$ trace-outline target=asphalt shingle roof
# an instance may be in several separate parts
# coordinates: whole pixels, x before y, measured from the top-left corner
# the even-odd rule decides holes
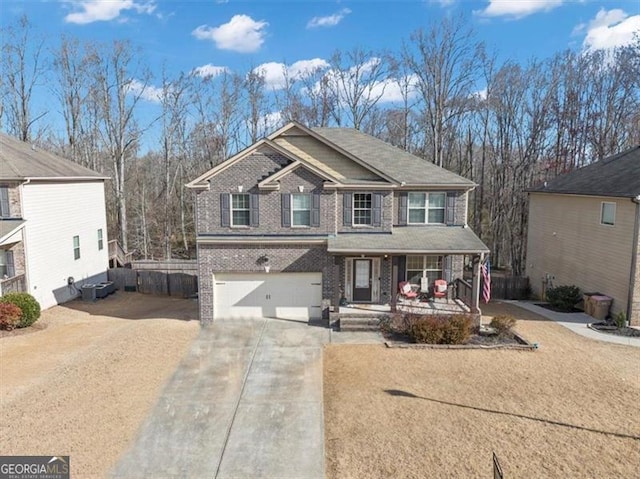
[[[40,149],[0,132],[0,179],[7,180],[21,180],[29,178],[71,178],[106,179],[105,176],[71,161]]]
[[[436,253],[489,253],[488,248],[475,234],[471,229],[460,226],[432,226],[418,227],[408,226],[394,228],[392,233],[359,233],[339,234],[328,239],[328,252],[333,253],[419,253],[423,254]]]
[[[527,191],[536,192],[569,194],[634,198],[640,195],[640,145],[618,154],[593,163],[574,171],[558,177],[548,182],[546,186],[542,184]]]
[[[352,128],[338,128],[316,127],[311,130],[384,174],[400,183],[403,182],[407,185],[450,185],[470,188],[476,185],[473,182],[465,178],[409,153],[381,140]]]

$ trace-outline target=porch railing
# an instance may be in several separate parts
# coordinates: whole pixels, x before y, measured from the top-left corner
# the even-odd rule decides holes
[[[466,306],[473,310],[472,305],[472,284],[465,280],[459,278],[455,280],[456,288],[456,298],[463,302]]]
[[[19,292],[26,292],[26,282],[25,275],[21,274],[4,280],[0,280],[0,296],[8,293]]]
[[[133,255],[130,253],[125,252],[117,240],[111,240],[108,242],[109,258],[110,262],[113,267],[122,266],[131,263]]]

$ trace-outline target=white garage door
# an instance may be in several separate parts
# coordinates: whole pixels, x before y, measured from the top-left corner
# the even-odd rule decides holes
[[[214,275],[214,319],[267,317],[298,320],[321,319],[322,279],[322,273],[253,273],[243,274],[219,273]]]

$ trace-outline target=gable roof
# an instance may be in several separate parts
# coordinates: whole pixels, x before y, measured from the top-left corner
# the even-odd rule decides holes
[[[640,145],[630,149],[595,162],[572,172],[560,176],[546,183],[527,190],[533,192],[618,197],[627,197],[634,198],[640,195]]]
[[[76,163],[30,145],[6,134],[0,132],[0,179],[7,180],[46,179],[103,180],[109,178],[101,174]]]
[[[475,183],[465,178],[409,153],[386,142],[352,128],[331,128],[323,127],[310,129],[335,145],[350,153],[377,170],[392,178],[399,183],[405,183],[406,185],[435,186],[474,187]]]

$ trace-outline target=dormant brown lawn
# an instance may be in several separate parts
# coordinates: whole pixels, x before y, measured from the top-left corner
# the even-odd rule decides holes
[[[70,455],[71,477],[86,478],[105,477],[114,463],[134,439],[137,430],[199,330],[195,301],[119,292],[95,303],[74,302],[45,311],[38,323],[46,328],[32,333],[0,337],[0,455]]]
[[[326,347],[324,359],[325,431],[327,478],[457,478],[492,477],[492,452],[496,451],[507,478],[637,478],[640,470],[640,349],[587,339],[537,315],[508,304],[489,304],[482,309],[487,316],[510,312],[519,319],[517,330],[530,341],[539,343],[540,349],[535,352],[500,350],[438,350],[388,349],[381,345],[359,346],[331,345]]]

